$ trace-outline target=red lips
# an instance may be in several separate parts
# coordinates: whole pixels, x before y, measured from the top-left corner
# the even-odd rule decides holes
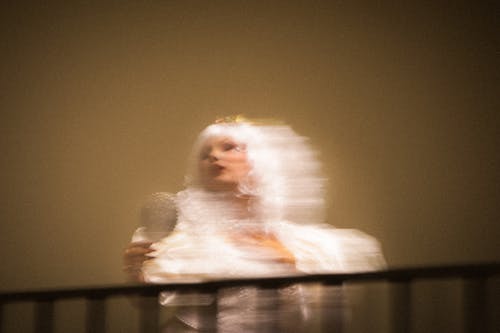
[[[217,175],[219,174],[227,168],[219,164],[213,164],[210,168],[212,174]]]

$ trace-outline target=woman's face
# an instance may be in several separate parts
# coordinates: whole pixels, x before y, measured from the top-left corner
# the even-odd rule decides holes
[[[251,168],[248,162],[247,157],[246,146],[229,137],[222,136],[207,138],[200,151],[199,164],[199,172],[201,183],[207,190],[214,191],[235,191],[240,183],[248,174]]]

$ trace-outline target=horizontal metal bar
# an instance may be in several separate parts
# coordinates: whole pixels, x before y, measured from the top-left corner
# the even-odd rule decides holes
[[[7,302],[29,300],[34,300],[40,298],[53,298],[60,299],[67,298],[108,297],[112,295],[129,295],[145,293],[157,293],[170,290],[183,291],[217,290],[221,288],[251,285],[270,288],[288,284],[303,283],[312,283],[316,282],[330,284],[341,284],[345,282],[386,280],[393,281],[413,280],[418,279],[464,277],[470,278],[477,277],[487,277],[500,273],[500,262],[475,264],[421,267],[413,268],[397,268],[380,271],[353,273],[298,275],[282,277],[206,280],[199,282],[183,282],[164,284],[136,285],[109,286],[78,288],[72,288],[6,292],[0,293],[0,301]]]

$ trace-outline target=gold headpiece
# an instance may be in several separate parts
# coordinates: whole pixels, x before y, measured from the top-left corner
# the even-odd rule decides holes
[[[222,117],[218,117],[215,121],[216,124],[225,123],[253,123],[250,121],[242,115],[240,114],[236,115],[234,115]]]

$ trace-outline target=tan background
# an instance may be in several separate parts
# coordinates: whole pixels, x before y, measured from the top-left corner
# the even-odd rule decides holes
[[[1,128],[1,289],[122,283],[121,254],[137,222],[136,213],[140,200],[151,191],[180,191],[188,151],[198,131],[219,115],[243,113],[249,116],[282,118],[321,149],[324,170],[330,180],[328,222],[340,227],[355,227],[376,236],[382,243],[389,265],[398,266],[500,260],[499,224],[498,83],[498,37],[494,28],[496,18],[494,5],[364,5],[347,2],[239,2],[146,1],[109,4],[77,4],[71,1],[62,5],[1,3],[1,66],[0,89]]]

